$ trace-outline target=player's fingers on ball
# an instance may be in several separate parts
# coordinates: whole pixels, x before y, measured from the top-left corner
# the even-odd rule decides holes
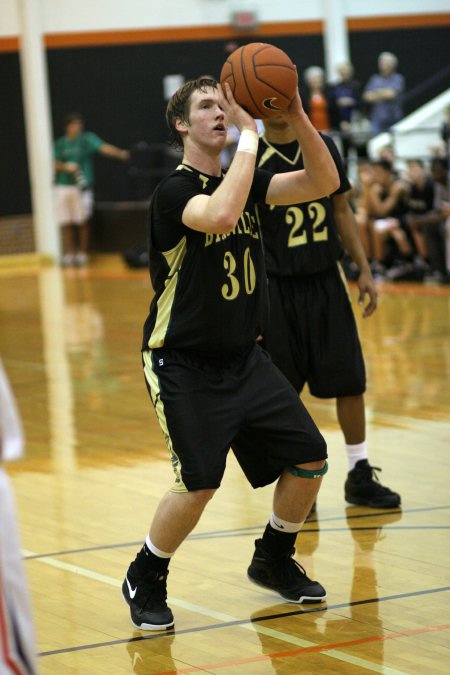
[[[228,82],[227,81],[224,85],[224,95],[227,101],[230,103],[234,101],[234,99],[231,88]]]
[[[224,86],[219,83],[218,82],[217,88],[219,99],[224,99],[225,97]]]

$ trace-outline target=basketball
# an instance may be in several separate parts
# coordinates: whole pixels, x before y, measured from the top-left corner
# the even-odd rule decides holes
[[[288,106],[295,94],[297,86],[297,74],[295,66],[285,52],[275,46],[264,43],[251,43],[234,50],[224,64],[220,76],[221,85],[228,83],[236,101],[253,117],[257,119],[276,115]]]

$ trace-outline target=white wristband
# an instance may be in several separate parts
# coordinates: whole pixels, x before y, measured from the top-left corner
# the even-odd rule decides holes
[[[247,152],[256,156],[258,148],[258,144],[259,138],[257,132],[253,131],[249,129],[244,129],[241,134],[239,140],[237,147],[237,151]]]

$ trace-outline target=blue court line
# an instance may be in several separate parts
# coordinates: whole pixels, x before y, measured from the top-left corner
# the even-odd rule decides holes
[[[315,518],[307,521],[305,525],[313,525],[317,523],[340,521],[345,519],[350,520],[363,518],[384,517],[394,514],[404,515],[405,514],[450,509],[450,505],[430,507],[423,507],[411,509],[375,512],[363,514],[350,514],[319,519]],[[141,546],[143,542],[142,538],[141,540],[116,544],[107,544],[96,546],[65,550],[24,556],[23,560],[28,560],[96,551],[135,546]],[[252,536],[264,530],[265,525],[257,525],[252,527],[232,529],[233,530],[218,530],[207,532],[189,534],[185,541],[190,540],[222,538],[227,538],[241,536]],[[316,532],[344,531],[354,529],[380,529],[380,526],[372,526],[365,528],[353,528],[348,527],[338,528],[305,528],[301,533]],[[389,526],[385,529],[450,529],[450,526],[421,526]]]
[[[154,634],[90,644],[77,646],[42,652],[38,653],[37,656],[42,657],[60,654],[99,648],[162,638],[169,636],[195,633],[209,630],[213,630],[235,626],[262,622],[282,618],[346,608],[364,605],[414,597],[436,593],[440,593],[450,591],[450,586],[429,589],[402,594],[398,594],[377,598],[373,598],[357,601],[344,603],[323,607],[323,606],[306,610],[296,610],[284,613],[271,614],[263,616],[230,621],[179,630],[170,630]]]

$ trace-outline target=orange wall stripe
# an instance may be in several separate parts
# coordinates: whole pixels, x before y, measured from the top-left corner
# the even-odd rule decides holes
[[[162,28],[138,30],[90,32],[67,34],[47,34],[45,38],[46,46],[50,48],[128,44],[151,43],[185,41],[211,40],[223,38],[230,38],[235,36],[235,32],[228,27],[218,26],[199,26],[184,28]]]
[[[0,39],[0,52],[15,52],[19,50],[19,39],[16,37],[4,37]]]
[[[379,30],[418,28],[439,27],[450,26],[450,13],[443,13],[440,14],[401,15],[386,17],[387,16],[350,18],[347,19],[347,24],[350,31]]]
[[[292,22],[269,22],[259,25],[258,35],[294,35],[317,34],[321,34],[323,30],[323,20],[318,20],[316,21]],[[239,33],[235,29],[234,34],[235,38],[239,38]]]
[[[105,31],[97,31],[47,34],[44,39],[47,48],[62,48],[132,44],[228,39],[259,40],[266,36],[279,36],[317,34],[322,34],[323,23],[320,19],[316,21],[290,22],[274,22],[261,24],[255,31],[241,31],[234,29],[229,24],[210,26],[203,26]],[[350,31],[379,30],[438,27],[450,26],[450,13],[434,14],[408,15],[385,17],[348,18],[347,24]],[[19,48],[19,37],[0,37],[0,52],[16,52]]]
[[[322,21],[305,22],[264,23],[255,31],[238,31],[227,25],[163,28],[140,30],[114,31],[76,33],[70,34],[47,34],[45,40],[46,46],[50,48],[85,46],[99,46],[104,45],[191,41],[225,39],[258,39],[264,35],[285,35],[322,34]]]

